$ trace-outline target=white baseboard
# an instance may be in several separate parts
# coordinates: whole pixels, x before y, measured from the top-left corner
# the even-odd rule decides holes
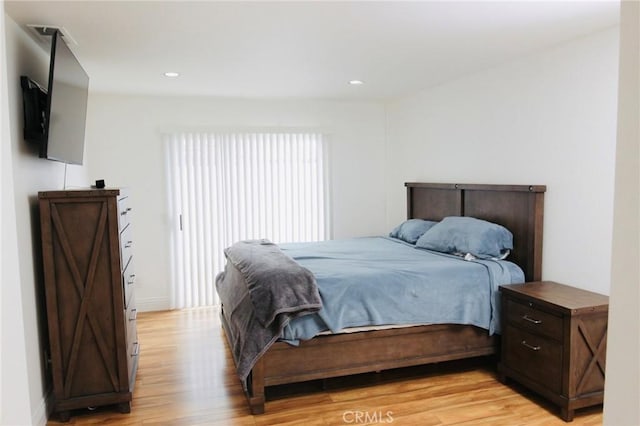
[[[140,312],[161,311],[170,309],[170,304],[168,299],[163,297],[153,297],[151,298],[136,298],[136,307],[139,313]]]

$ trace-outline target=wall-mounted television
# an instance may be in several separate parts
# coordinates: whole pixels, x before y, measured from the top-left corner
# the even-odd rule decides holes
[[[24,139],[39,144],[39,157],[71,164],[83,164],[89,77],[63,39],[62,34],[56,30],[51,37],[51,49],[48,84],[46,91],[34,81],[25,76],[20,77],[23,94],[24,118]]]

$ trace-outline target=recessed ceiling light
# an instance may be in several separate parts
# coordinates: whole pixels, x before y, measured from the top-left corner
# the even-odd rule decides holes
[[[349,81],[349,84],[352,85],[362,85],[363,83],[363,81],[359,80],[353,80]]]
[[[179,73],[177,72],[166,72],[165,71],[164,76],[172,78],[178,77],[179,75]]]

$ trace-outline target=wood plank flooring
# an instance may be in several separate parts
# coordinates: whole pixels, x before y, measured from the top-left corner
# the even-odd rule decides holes
[[[161,425],[350,425],[373,424],[418,425],[567,425],[556,414],[556,408],[514,383],[504,387],[496,378],[495,362],[486,358],[464,362],[443,363],[438,365],[396,370],[336,379],[275,387],[267,393],[266,415],[250,416],[220,324],[217,308],[199,308],[187,310],[145,313],[138,314],[138,330],[141,352],[131,414],[120,414],[110,407],[73,412],[70,424],[79,425],[107,424],[120,425],[156,424]],[[577,411],[572,425],[602,425],[602,407],[593,407]],[[52,419],[50,425],[62,424]]]

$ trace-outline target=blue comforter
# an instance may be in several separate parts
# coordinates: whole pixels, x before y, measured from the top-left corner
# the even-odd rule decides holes
[[[488,330],[490,334],[500,332],[498,285],[524,282],[524,274],[519,267],[509,261],[479,260],[468,261],[459,257],[420,249],[396,239],[381,237],[369,237],[344,240],[333,240],[321,242],[280,244],[283,252],[314,273],[324,306],[319,312],[292,320],[284,329],[282,339],[295,345],[300,339],[309,339],[324,331],[337,332],[347,327],[382,325],[434,324],[454,323],[474,325]]]

